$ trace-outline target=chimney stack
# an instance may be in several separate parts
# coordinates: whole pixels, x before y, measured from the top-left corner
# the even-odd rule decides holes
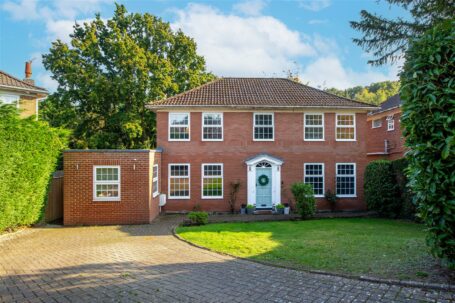
[[[25,79],[23,81],[31,85],[35,85],[35,83],[33,79],[31,79],[32,73],[32,60],[28,61],[26,61],[25,66]]]

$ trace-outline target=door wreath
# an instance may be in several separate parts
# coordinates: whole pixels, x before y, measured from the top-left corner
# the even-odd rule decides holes
[[[261,175],[258,179],[258,183],[262,186],[264,186],[268,184],[269,183],[269,179],[268,176],[264,175]]]

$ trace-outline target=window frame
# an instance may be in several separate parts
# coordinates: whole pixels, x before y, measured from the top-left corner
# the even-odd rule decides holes
[[[201,126],[202,124],[201,131],[201,140],[211,142],[209,141],[219,142],[224,140],[224,117],[223,112],[203,112],[202,115],[201,119],[202,117]],[[205,139],[204,136],[204,127],[220,127],[221,129],[221,139]],[[219,114],[221,117],[221,125],[214,125],[216,126],[210,125],[206,125],[204,124],[205,122],[204,116],[210,114]]]
[[[1,101],[3,104],[14,105],[18,108],[20,107],[20,95],[11,94],[5,93],[0,93],[0,97],[4,96],[7,97],[14,97],[15,100],[12,102],[8,103]]]
[[[154,164],[152,168],[152,194],[153,198],[154,198],[159,195],[159,166],[158,164]],[[154,170],[156,166],[157,172],[157,173],[156,177],[153,176]],[[153,185],[155,182],[155,180],[157,184],[156,188],[156,192],[155,190],[154,192]]]
[[[224,197],[224,168],[223,163],[204,163],[202,164],[201,165],[201,199],[223,199]],[[208,176],[208,177],[204,175],[204,166],[208,166],[209,165],[220,165],[221,167],[221,180],[222,178],[221,185],[221,196],[204,196],[204,179],[207,178],[219,178],[219,176]]]
[[[373,119],[372,122],[372,129],[381,128],[382,126],[382,119],[380,118],[378,119]],[[379,126],[375,126],[374,123],[375,121],[379,121],[380,123],[380,125]]]
[[[387,131],[394,131],[395,129],[395,121],[393,115],[392,116],[388,116],[386,119],[387,123]]]
[[[191,195],[191,167],[190,163],[169,163],[168,166],[168,199],[173,200],[185,199],[186,200],[190,199]],[[171,178],[188,178],[188,196],[171,196],[171,190],[170,192],[171,186]],[[188,175],[187,177],[177,176],[171,176],[171,166],[176,166],[179,165],[186,165],[188,168]]]
[[[264,142],[273,142],[275,138],[275,129],[274,112],[254,112],[253,115],[253,141]],[[256,139],[255,136],[255,127],[272,127],[272,139]],[[272,117],[272,125],[268,126],[260,125],[257,126],[256,123],[256,116],[259,115],[271,115]]]
[[[356,114],[354,113],[336,113],[335,120],[335,139],[336,141],[345,142],[352,142],[356,141]],[[353,128],[354,130],[354,138],[352,139],[338,139],[337,136],[337,129],[339,128]],[[339,126],[338,123],[338,117],[340,116],[353,116],[353,126],[349,126],[343,125]]]
[[[324,113],[317,112],[313,113],[312,113],[308,112],[310,113],[304,113],[304,118],[303,137],[304,141],[309,141],[309,142],[313,141],[314,142],[321,141],[325,141],[325,117]],[[306,136],[306,126],[307,128],[306,121],[306,116],[308,115],[321,115],[322,117],[322,125],[320,126],[309,125],[308,127],[322,127],[322,139],[306,139],[305,134]]]
[[[304,163],[304,175],[303,182],[306,184],[312,184],[310,183],[306,183],[305,180],[306,177],[321,177],[321,175],[307,175],[306,172],[306,166],[309,165],[321,165],[322,167],[322,192],[324,192],[320,195],[315,194],[314,197],[319,198],[323,198],[325,193],[325,167],[324,163]]]
[[[176,142],[180,141],[183,142],[187,142],[191,140],[191,113],[189,112],[169,112],[168,115],[168,141],[172,141]],[[171,136],[171,127],[183,127],[181,126],[172,126],[171,123],[171,115],[173,115],[173,114],[177,115],[180,114],[184,114],[188,115],[188,125],[187,123],[188,131],[188,139],[172,139]]]
[[[93,168],[93,178],[92,182],[93,190],[93,201],[102,202],[117,202],[121,201],[121,166],[119,165],[94,165]],[[97,173],[97,169],[101,169],[103,168],[117,168],[118,170],[118,180],[116,181],[109,180],[104,180],[98,181],[96,178]],[[118,196],[116,197],[97,197],[97,189],[96,191],[97,185],[118,185]]]
[[[357,176],[356,163],[348,162],[350,163],[344,162],[340,163],[336,163],[335,172],[335,193],[337,197],[344,198],[356,198],[357,196]],[[337,193],[337,179],[339,176],[350,177],[354,177],[354,193],[351,195],[342,195]],[[338,166],[340,165],[353,165],[353,170],[354,174],[352,175],[339,175],[338,172]]]

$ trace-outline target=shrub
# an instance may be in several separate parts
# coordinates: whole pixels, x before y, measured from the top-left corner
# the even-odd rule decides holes
[[[282,204],[277,204],[275,205],[276,209],[283,209],[286,207]]]
[[[399,197],[398,188],[396,184],[391,162],[386,160],[378,160],[369,163],[366,168],[364,179],[364,190],[365,200],[369,209],[376,211],[382,216],[394,218],[399,217],[401,210],[401,202]]]
[[[20,119],[16,109],[8,105],[0,105],[0,231],[23,225],[28,225],[38,222],[43,214],[47,196],[47,187],[61,155],[61,151],[66,145],[67,134],[63,131],[51,128],[43,122],[34,121],[34,118]]]
[[[230,185],[230,191],[228,203],[230,208],[231,213],[234,213],[237,199],[237,195],[240,188],[240,181],[236,180],[238,181],[231,182]]]
[[[193,211],[188,214],[188,218],[190,221],[192,225],[204,225],[208,223],[208,213],[206,212]]]
[[[249,204],[245,207],[248,209],[253,209],[256,207],[254,205],[250,204]]]
[[[412,201],[412,195],[410,190],[407,184],[409,179],[406,176],[406,171],[408,164],[406,157],[401,159],[395,160],[391,162],[391,165],[396,184],[398,189],[400,200],[401,208],[399,217],[402,218],[416,220],[415,216],[416,210],[415,206]]]
[[[455,81],[454,77],[455,63],[455,21],[451,20],[438,24],[419,38],[411,41],[405,56],[406,61],[400,76],[402,85],[400,93],[403,103],[402,125],[407,147],[409,147],[408,157],[409,163],[408,172],[409,184],[413,194],[419,217],[425,222],[428,228],[427,241],[434,256],[446,261],[449,266],[455,267],[455,137]]]
[[[296,204],[297,211],[301,215],[302,219],[306,218],[311,217],[315,214],[316,208],[316,204],[313,190],[312,185],[299,182],[291,185],[291,191],[293,194]]]

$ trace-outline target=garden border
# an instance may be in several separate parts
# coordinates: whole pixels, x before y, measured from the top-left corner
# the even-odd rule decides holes
[[[288,269],[293,270],[315,274],[338,277],[353,279],[369,282],[408,287],[436,290],[451,291],[455,291],[455,285],[449,284],[445,284],[429,283],[414,281],[406,280],[386,279],[360,275],[353,275],[338,273],[329,272],[320,270],[309,270],[298,268],[293,268],[289,266],[274,264],[270,262],[250,259],[242,257],[235,256],[227,253],[219,252],[206,247],[201,246],[191,242],[181,237],[177,234],[176,229],[181,225],[177,225],[172,228],[172,233],[175,238],[192,246],[198,248],[215,253],[231,257],[237,259],[251,262],[273,267]]]

